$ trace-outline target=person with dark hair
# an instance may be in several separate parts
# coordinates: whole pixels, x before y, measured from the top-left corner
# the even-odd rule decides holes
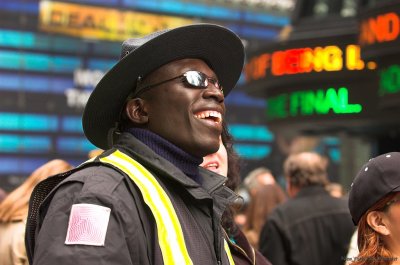
[[[28,235],[27,240],[28,252],[34,265],[66,264],[125,264],[157,265],[166,264],[231,264],[232,258],[221,225],[221,217],[226,208],[237,199],[237,195],[224,185],[226,178],[199,166],[206,155],[216,152],[219,148],[225,111],[224,100],[239,79],[244,61],[244,49],[241,40],[235,33],[221,26],[210,24],[194,24],[155,33],[123,42],[120,61],[102,78],[90,96],[84,111],[82,122],[85,135],[96,146],[104,151],[101,155],[81,165],[69,175],[58,176],[61,182],[54,188],[41,183],[31,200],[32,217],[27,227]],[[43,201],[39,194],[46,194]]]
[[[225,125],[221,136],[220,147],[217,152],[206,156],[203,158],[203,162],[200,166],[226,177],[227,177],[226,186],[234,191],[238,188],[241,179],[239,174],[240,170],[240,159],[233,147],[233,139]],[[232,255],[233,261],[235,265],[271,265],[262,255],[260,252],[253,248],[240,228],[235,224],[234,219],[235,205],[232,205],[226,209],[222,216],[222,225],[226,234],[226,238]]]
[[[357,240],[359,252],[358,256],[347,258],[351,265],[389,265],[400,264],[400,170],[399,166],[400,162],[400,152],[392,152],[377,156],[363,165],[353,182],[349,194],[349,207],[353,222],[358,226],[358,236]]]
[[[259,241],[261,253],[269,259],[272,264],[311,265],[334,265],[343,264],[350,239],[354,230],[348,208],[345,200],[333,197],[325,190],[325,186],[328,182],[326,164],[321,156],[316,153],[308,152],[289,155],[284,164],[284,171],[287,192],[290,199],[280,205],[271,213],[262,230]]]

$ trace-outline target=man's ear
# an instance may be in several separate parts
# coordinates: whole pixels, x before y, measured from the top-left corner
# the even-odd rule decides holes
[[[387,226],[384,214],[383,212],[376,211],[372,211],[368,213],[367,216],[366,220],[369,226],[375,231],[382,235],[384,235],[386,236],[390,234],[390,231]]]
[[[133,123],[142,125],[147,124],[149,120],[148,113],[146,109],[146,105],[144,100],[140,98],[136,98],[129,100],[126,105],[125,111],[127,116]]]

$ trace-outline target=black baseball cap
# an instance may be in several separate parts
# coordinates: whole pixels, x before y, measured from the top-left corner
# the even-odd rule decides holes
[[[383,154],[371,159],[362,167],[352,183],[349,195],[349,208],[354,224],[357,225],[363,214],[383,197],[392,192],[400,191],[400,152],[392,152],[390,153]]]

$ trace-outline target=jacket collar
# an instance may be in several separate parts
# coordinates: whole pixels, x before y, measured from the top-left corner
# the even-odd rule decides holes
[[[311,185],[313,186],[309,186],[301,188],[299,192],[296,194],[295,198],[307,197],[311,196],[328,194],[328,193],[323,186],[319,185]]]
[[[201,180],[199,174],[199,165],[202,163],[203,159],[202,157],[196,157],[191,155],[175,145],[156,134],[148,130],[139,128],[132,128],[126,131],[131,133],[135,138],[143,143],[147,146],[153,151],[160,156],[172,163],[176,167],[180,169],[184,174],[199,183]]]
[[[218,174],[199,167],[199,172],[202,179],[201,185],[196,182],[187,176],[178,168],[170,162],[157,154],[150,148],[129,133],[122,133],[118,141],[114,147],[115,147],[131,156],[136,160],[152,170],[150,171],[163,178],[168,178],[188,188],[189,193],[197,199],[207,199],[216,196],[222,198],[228,202],[231,202],[238,198],[238,195],[225,186],[226,178]]]

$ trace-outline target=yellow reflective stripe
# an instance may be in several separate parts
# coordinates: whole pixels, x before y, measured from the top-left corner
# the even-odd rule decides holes
[[[231,254],[229,246],[226,240],[225,239],[224,237],[224,247],[226,254],[227,254],[230,265],[234,265],[235,264],[233,260],[232,254]]]
[[[186,264],[188,265],[193,263],[188,253],[179,221],[173,206],[168,196],[154,177],[150,172],[137,162],[128,156],[118,150],[108,156],[100,159],[100,161],[113,165],[120,169],[124,172],[131,178],[141,191],[145,202],[149,207],[153,214],[157,225],[157,230],[159,242],[163,257],[164,263],[166,265]]]

